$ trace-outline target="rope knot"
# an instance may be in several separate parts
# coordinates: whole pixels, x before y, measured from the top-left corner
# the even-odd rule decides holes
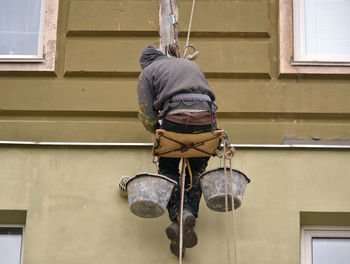
[[[235,154],[236,151],[234,147],[233,146],[229,146],[228,148],[227,146],[224,154],[226,159],[232,159]]]
[[[173,57],[180,58],[180,51],[179,46],[175,43],[171,44],[168,44],[165,48],[165,53],[168,54]]]

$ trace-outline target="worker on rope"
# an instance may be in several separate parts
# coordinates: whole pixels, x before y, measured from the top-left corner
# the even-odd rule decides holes
[[[216,118],[215,113],[217,108],[214,102],[215,96],[211,88],[208,84],[202,71],[194,62],[180,58],[167,57],[159,50],[152,46],[148,46],[143,49],[140,59],[141,72],[137,89],[139,108],[139,118],[147,130],[153,133],[159,128],[169,131],[180,133],[194,134],[212,131],[216,129]],[[198,158],[189,158],[189,164],[186,169],[186,175],[185,188],[188,188],[190,184],[188,166],[192,172],[192,187],[184,194],[183,233],[183,244],[184,248],[194,247],[198,241],[194,228],[198,216],[199,204],[202,192],[199,183],[199,177],[206,169],[209,157],[200,157]],[[167,207],[172,224],[166,228],[166,235],[171,240],[170,249],[173,254],[179,255],[180,192],[180,188],[176,187],[171,197]],[[158,173],[176,181],[180,187],[179,181],[180,177],[179,168],[180,158],[173,158],[159,157]]]

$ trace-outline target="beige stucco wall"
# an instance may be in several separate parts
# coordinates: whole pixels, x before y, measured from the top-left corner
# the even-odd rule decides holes
[[[0,210],[26,210],[27,214],[23,264],[120,263],[146,264],[151,263],[179,263],[169,250],[169,240],[165,237],[164,229],[169,223],[166,214],[156,219],[142,219],[129,212],[127,200],[120,195],[117,188],[117,182],[122,175],[134,175],[142,171],[157,172],[151,161],[150,148],[84,147],[58,147],[0,146]],[[348,189],[350,179],[347,174],[350,169],[350,151],[336,150],[238,149],[233,165],[247,174],[253,180],[247,187],[242,206],[237,212],[238,257],[241,264],[299,264],[299,252],[300,212],[350,212],[350,193]],[[197,227],[200,242],[195,248],[188,250],[183,263],[196,263],[200,264],[225,263],[226,249],[224,214],[210,211],[202,200]],[[220,167],[220,160],[216,157],[210,161],[210,168]],[[321,220],[316,217],[311,224]]]
[[[136,91],[137,79],[141,69],[138,64],[139,54],[145,45],[159,45],[159,0],[63,0],[59,2],[55,64],[55,72],[19,70],[15,71],[0,70],[0,140],[36,141],[151,142],[151,138],[144,130],[137,119],[138,108]],[[283,32],[279,32],[279,0],[217,0],[198,0],[195,6],[190,41],[202,54],[196,62],[203,70],[216,95],[220,125],[233,136],[235,144],[280,144],[286,136],[307,139],[314,137],[326,140],[339,139],[349,139],[350,88],[349,74],[290,74],[286,76],[279,76],[279,38]],[[179,1],[179,32],[180,46],[184,47],[191,9],[191,1]]]

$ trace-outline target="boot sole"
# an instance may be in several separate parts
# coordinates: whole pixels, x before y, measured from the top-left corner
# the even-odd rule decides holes
[[[170,226],[166,228],[166,234],[169,240],[174,241],[179,241],[178,231],[178,229],[179,228],[172,228],[172,226]],[[177,229],[176,231],[175,229],[176,229]]]
[[[196,218],[191,214],[187,214],[184,219],[183,234],[183,246],[187,248],[191,248],[197,245],[198,241],[198,238],[194,230],[194,229],[196,222]],[[173,224],[166,228],[166,234],[169,240],[174,241],[178,243],[179,241],[179,226],[174,226]]]
[[[179,257],[179,245],[177,241],[171,241],[170,245],[170,249],[171,253],[178,257]],[[182,257],[186,256],[185,255],[185,248],[183,248],[182,253]]]
[[[194,230],[194,229],[196,222],[196,217],[191,214],[184,218],[184,246],[187,248],[191,248],[198,244],[198,238]]]
[[[185,223],[184,228],[183,235],[184,233],[183,240],[183,246],[187,248],[191,248],[195,246],[198,242],[198,238],[193,228],[195,224],[194,223],[192,220]],[[178,229],[176,230],[170,226],[171,227],[166,228],[166,234],[169,240],[179,242]]]

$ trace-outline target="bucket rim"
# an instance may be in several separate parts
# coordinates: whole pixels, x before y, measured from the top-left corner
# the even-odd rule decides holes
[[[216,168],[206,171],[199,176],[199,180],[200,179],[207,174],[214,171],[224,170],[225,167],[220,167]],[[232,169],[232,170],[237,172],[243,175],[246,179],[249,184],[251,181],[249,177],[241,171],[237,169]],[[229,171],[231,169],[228,167],[225,168]]]
[[[137,174],[133,177],[129,179],[126,183],[126,188],[127,188],[129,183],[133,180],[137,178],[143,177],[144,176],[148,176],[161,178],[166,180],[176,185],[177,185],[177,182],[171,179],[166,176],[163,175],[150,173],[146,172],[142,172]]]

